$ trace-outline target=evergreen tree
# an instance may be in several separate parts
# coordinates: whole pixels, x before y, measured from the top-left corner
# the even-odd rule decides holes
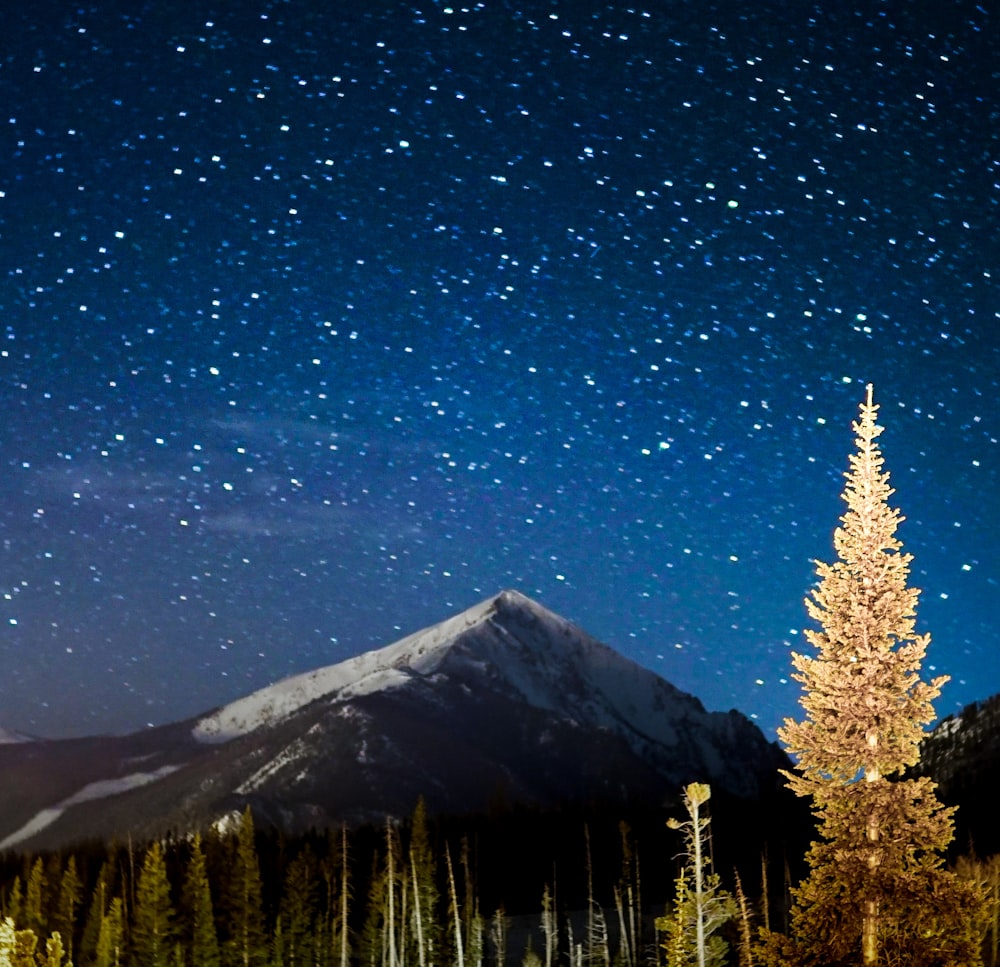
[[[95,882],[90,892],[90,899],[87,916],[80,939],[77,960],[85,966],[95,961],[100,933],[102,926],[112,895],[115,877],[115,864],[112,857],[108,857],[102,864]]]
[[[622,967],[638,967],[640,960],[641,932],[641,901],[640,880],[638,856],[630,837],[630,828],[623,820],[619,825],[622,848],[622,865],[620,877],[614,891],[615,908],[618,915],[618,925],[619,947],[615,962]]]
[[[175,913],[172,905],[163,849],[159,842],[154,842],[147,849],[138,878],[135,903],[130,938],[130,963],[135,967],[166,967],[170,966],[176,935]]]
[[[196,834],[192,841],[182,892],[182,907],[185,917],[186,940],[189,953],[188,962],[194,967],[220,967],[221,959],[205,856],[200,835]]]
[[[42,967],[64,967],[66,954],[59,931],[54,931],[46,942],[46,948],[45,957],[42,962]]]
[[[542,962],[545,967],[554,967],[557,954],[559,941],[557,913],[553,896],[548,884],[544,885],[542,900],[541,927],[544,941],[544,958]]]
[[[473,874],[468,837],[463,835],[461,857],[464,885],[464,898],[463,921],[465,929],[465,948],[464,959],[468,967],[481,967],[483,959],[485,943],[485,928],[484,919],[480,911],[479,898]]]
[[[369,877],[365,917],[360,936],[360,950],[362,967],[386,967],[388,944],[386,940],[386,911],[388,903],[388,865],[381,863],[377,850],[372,861],[372,867]]]
[[[0,936],[0,967],[38,967],[36,956],[38,938],[34,931],[30,929],[15,930],[12,920],[7,920]]]
[[[507,960],[507,951],[508,947],[507,940],[510,927],[510,920],[506,915],[503,904],[494,913],[490,919],[489,932],[490,941],[493,951],[493,964],[497,967],[505,967]]]
[[[687,821],[667,820],[671,828],[685,831],[686,861],[676,882],[676,893],[672,915],[659,919],[657,925],[665,934],[664,946],[669,967],[720,967],[726,960],[729,944],[716,932],[736,915],[737,909],[733,897],[721,887],[719,876],[712,871],[710,856],[706,848],[706,831],[710,821],[701,811],[710,798],[710,788],[707,784],[691,783],[684,789],[684,801],[689,817]]]
[[[26,885],[24,899],[18,924],[21,928],[33,931],[37,935],[41,935],[45,926],[44,905],[43,900],[46,880],[42,858],[36,858],[31,866]]]
[[[985,967],[997,967],[1000,962],[1000,855],[993,855],[984,861],[973,855],[959,857],[954,866],[955,873],[963,879],[975,883],[985,898],[985,917],[982,929],[982,948]]]
[[[243,812],[235,845],[235,852],[227,872],[225,898],[227,935],[222,948],[224,967],[265,967],[268,957],[263,909],[261,878],[252,816],[249,807]]]
[[[16,942],[16,930],[14,921],[10,916],[6,916],[0,920],[0,967],[9,967],[11,961],[14,953]]]
[[[70,854],[61,873],[56,909],[52,922],[53,932],[59,932],[68,961],[73,959],[73,943],[78,909],[82,899],[82,883],[77,872],[76,859]]]
[[[15,877],[7,896],[3,911],[5,917],[9,917],[14,923],[20,922],[24,903],[24,886],[22,878],[18,873]]]
[[[407,962],[413,962],[418,967],[437,967],[442,961],[443,933],[438,916],[440,898],[437,882],[438,872],[430,842],[425,801],[421,797],[418,801],[412,820],[409,848],[409,878],[411,890],[410,913],[411,927],[409,933],[411,951],[407,951]]]
[[[930,636],[915,634],[915,611],[919,591],[906,586],[911,558],[894,534],[903,517],[887,504],[892,493],[876,438],[882,433],[870,387],[854,429],[857,437],[843,496],[848,508],[833,536],[838,561],[816,564],[819,581],[805,602],[809,615],[821,628],[805,632],[816,655],[793,654],[796,680],[802,684],[803,721],[786,720],[778,735],[797,759],[796,772],[786,774],[796,794],[811,797],[820,835],[807,854],[810,876],[795,890],[789,937],[769,934],[764,954],[769,963],[818,965],[877,964],[888,954],[909,966],[951,964],[969,967],[980,963],[975,936],[980,899],[975,890],[944,871],[940,854],[953,837],[952,809],[941,807],[929,778],[903,779],[901,773],[917,762],[923,727],[934,719],[932,704],[946,678],[923,682],[919,674]]]
[[[351,950],[349,922],[350,904],[350,885],[347,832],[344,826],[339,831],[339,845],[331,833],[328,837],[326,854],[320,866],[325,890],[326,906],[322,936],[323,956],[319,959],[321,967],[349,967]]]
[[[93,963],[93,967],[119,967],[122,962],[124,931],[123,903],[121,898],[116,897],[110,903],[105,911],[101,914],[98,935],[96,941]]]
[[[314,963],[318,907],[318,866],[315,855],[307,844],[291,862],[286,870],[279,908],[280,939],[276,936],[275,946],[281,967],[306,967]]]

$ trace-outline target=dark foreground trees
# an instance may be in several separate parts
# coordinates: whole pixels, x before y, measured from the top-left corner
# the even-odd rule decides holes
[[[919,674],[930,636],[915,634],[915,612],[919,591],[906,585],[911,559],[894,534],[903,517],[887,503],[892,493],[876,439],[881,433],[870,385],[855,428],[857,451],[851,457],[843,498],[848,507],[834,536],[837,562],[816,564],[819,581],[805,604],[820,629],[805,632],[816,654],[793,656],[805,716],[800,722],[788,718],[778,735],[797,759],[797,772],[786,774],[796,794],[811,797],[821,836],[808,851],[809,877],[795,890],[789,935],[769,934],[764,952],[765,962],[776,965],[845,965],[906,964],[910,967],[972,967],[980,963],[978,919],[982,901],[975,887],[943,869],[942,852],[953,838],[952,809],[941,806],[929,778],[904,779],[902,773],[917,762],[923,727],[934,719],[932,704],[946,678],[923,681]]]

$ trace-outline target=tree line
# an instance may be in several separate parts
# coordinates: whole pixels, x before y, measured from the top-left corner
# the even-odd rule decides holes
[[[636,967],[645,962],[653,939],[644,912],[637,850],[627,825],[620,825],[621,871],[603,905],[595,899],[589,830],[581,836],[581,871],[586,868],[587,899],[576,921],[560,908],[556,871],[537,893],[538,912],[526,927],[500,905],[486,912],[480,900],[476,852],[466,834],[453,840],[432,828],[421,800],[409,820],[351,833],[344,829],[286,837],[269,830],[257,831],[250,809],[205,834],[148,843],[139,848],[129,844],[4,858],[0,906],[0,965],[4,967],[315,967],[497,967],[513,962],[545,967],[565,963]]]

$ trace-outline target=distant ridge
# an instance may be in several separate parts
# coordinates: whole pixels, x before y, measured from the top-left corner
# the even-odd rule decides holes
[[[0,766],[9,792],[0,796],[0,848],[57,847],[85,838],[143,837],[204,827],[249,804],[264,821],[289,831],[407,815],[420,795],[432,811],[475,814],[500,801],[549,807],[572,802],[661,803],[691,780],[709,781],[720,793],[752,799],[773,791],[787,758],[743,714],[707,712],[700,702],[517,591],[507,591],[376,651],[284,680],[196,718],[126,736],[0,745]]]
[[[983,858],[1000,852],[1000,832],[996,820],[997,778],[1000,774],[1000,694],[971,704],[954,715],[946,716],[921,742],[921,757],[914,772],[931,777],[938,785],[940,798],[945,804],[958,806],[955,821],[955,849],[960,853],[974,852]]]

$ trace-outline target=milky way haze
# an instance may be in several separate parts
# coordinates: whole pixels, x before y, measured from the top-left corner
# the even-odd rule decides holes
[[[508,586],[532,596],[717,709],[740,707],[769,731],[798,705],[788,652],[800,647],[814,558],[830,559],[856,408],[873,381],[914,584],[924,589],[917,627],[933,634],[927,664],[953,676],[937,706],[941,714],[1000,690],[998,592],[1000,325],[997,294],[999,26],[985,4],[775,3],[317,3],[27,3],[5,17],[0,73],[7,146],[0,172],[3,458],[0,723],[49,736],[133,729],[198,713],[289,674],[347,658],[444,618]]]

